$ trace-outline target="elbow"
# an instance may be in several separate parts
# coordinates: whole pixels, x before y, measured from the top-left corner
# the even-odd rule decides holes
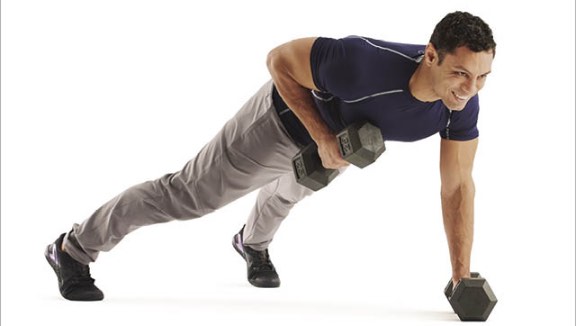
[[[268,69],[272,76],[274,76],[276,71],[278,71],[279,64],[280,60],[279,52],[278,48],[275,48],[268,53],[266,60],[266,65]]]
[[[274,58],[275,54],[275,50],[273,50],[269,52],[266,59],[266,65],[269,71],[270,70],[271,70],[273,66]]]

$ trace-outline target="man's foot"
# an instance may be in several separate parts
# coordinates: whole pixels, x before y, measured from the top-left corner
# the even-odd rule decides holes
[[[45,253],[45,257],[57,275],[59,288],[61,295],[66,299],[74,301],[98,301],[104,298],[103,292],[94,285],[94,280],[90,275],[89,267],[78,262],[61,249],[65,234],[62,234],[55,242],[47,246]]]
[[[247,264],[247,272],[248,280],[254,287],[270,288],[280,287],[280,280],[275,268],[270,259],[267,249],[260,251],[255,250],[243,244],[243,235],[244,225],[242,228],[233,238],[232,244],[236,251],[243,257]]]

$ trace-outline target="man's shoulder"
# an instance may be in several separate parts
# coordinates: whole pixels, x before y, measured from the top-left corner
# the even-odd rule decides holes
[[[355,35],[351,35],[341,39],[345,43],[349,44],[351,46],[359,46],[363,48],[378,51],[386,51],[386,52],[406,57],[413,60],[417,60],[423,55],[426,46],[423,44],[419,44],[405,43],[390,41],[368,37]]]

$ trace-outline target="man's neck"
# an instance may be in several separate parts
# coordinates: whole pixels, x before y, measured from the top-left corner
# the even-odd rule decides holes
[[[433,83],[427,70],[423,63],[420,63],[416,70],[411,77],[409,81],[409,90],[413,97],[423,102],[432,102],[438,100],[439,98],[435,93],[432,87]]]

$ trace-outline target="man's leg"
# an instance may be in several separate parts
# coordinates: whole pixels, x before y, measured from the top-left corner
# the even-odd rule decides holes
[[[104,205],[82,224],[73,226],[73,241],[64,240],[64,248],[75,259],[85,264],[95,261],[100,251],[109,251],[127,234],[142,226],[176,220],[183,220],[201,217],[262,186],[269,183],[291,169],[291,159],[299,149],[286,134],[272,106],[271,97],[271,84],[267,83],[258,93],[247,102],[234,118],[227,122],[215,138],[202,149],[196,157],[187,163],[181,171],[130,188]]]
[[[256,250],[262,250],[267,249],[280,225],[294,205],[307,196],[311,195],[313,191],[297,183],[293,173],[289,173],[275,180],[262,188],[258,195],[256,203],[249,217],[243,233],[244,244]]]
[[[295,204],[314,191],[298,184],[293,173],[288,173],[270,183],[262,188],[259,193],[256,204],[253,209],[247,223],[233,238],[233,246],[246,261],[247,265],[247,277],[249,282],[256,287],[280,287],[280,279],[270,258],[267,248],[281,223]]]
[[[82,265],[95,261],[100,251],[109,251],[130,232],[142,226],[176,220],[182,220],[200,217],[215,210],[291,171],[291,159],[299,150],[287,134],[274,109],[271,96],[272,85],[270,81],[245,104],[235,117],[226,123],[224,127],[211,142],[206,145],[195,158],[188,162],[181,171],[130,188],[98,209],[93,215],[81,224],[74,225],[73,229],[62,241],[64,250],[61,255],[66,254]],[[52,262],[52,267],[56,266],[58,262]],[[61,249],[53,246],[50,250]]]

